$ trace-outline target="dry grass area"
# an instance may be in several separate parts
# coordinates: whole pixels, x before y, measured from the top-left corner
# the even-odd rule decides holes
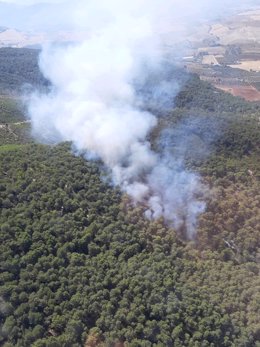
[[[233,68],[237,68],[242,69],[248,71],[253,71],[260,72],[260,60],[257,60],[253,61],[242,61],[238,63],[240,64],[228,65]]]
[[[245,13],[239,14],[221,23],[217,23],[212,25],[210,30],[210,34],[218,38],[220,44],[224,45],[233,44],[239,44],[247,42],[255,43],[260,42],[260,10],[256,9]]]
[[[202,64],[209,65],[219,65],[217,58],[217,56],[211,55],[205,55],[202,60]]]
[[[255,87],[251,86],[233,86],[219,85],[215,85],[215,87],[224,91],[232,94],[232,95],[241,97],[249,101],[260,101],[260,91],[258,91]]]

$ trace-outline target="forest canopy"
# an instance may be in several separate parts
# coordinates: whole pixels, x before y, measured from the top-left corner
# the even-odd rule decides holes
[[[196,238],[189,242],[179,231],[165,225],[164,220],[150,221],[145,219],[143,206],[133,206],[130,200],[108,181],[101,163],[86,160],[83,155],[74,155],[70,143],[48,146],[35,143],[29,136],[30,123],[24,123],[22,110],[17,101],[6,99],[0,105],[0,160],[1,164],[0,187],[1,222],[0,235],[0,347],[73,347],[120,346],[228,347],[260,347],[260,324],[259,233],[260,227],[259,162],[260,135],[259,128],[259,104],[246,102],[217,90],[192,75],[175,100],[175,107],[163,114],[157,127],[151,135],[152,144],[155,150],[160,151],[160,134],[169,129],[169,148],[173,153],[179,150],[176,138],[185,131],[185,139],[191,144],[185,154],[185,166],[199,173],[211,189],[206,210],[199,218]],[[207,155],[194,155],[194,148],[209,148]],[[39,76],[35,64],[31,75]],[[27,58],[26,51],[24,60],[29,62],[34,53]],[[176,133],[176,125],[181,123],[182,127]]]

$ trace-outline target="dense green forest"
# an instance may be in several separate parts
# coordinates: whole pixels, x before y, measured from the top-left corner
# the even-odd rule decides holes
[[[17,49],[13,48],[0,48],[0,94],[15,94],[20,93],[31,85],[38,88],[43,88],[48,86],[48,82],[44,78],[41,73],[38,67],[38,62],[39,50],[33,49],[21,48]]]
[[[25,109],[23,103],[20,99],[10,96],[4,95],[0,96],[0,146],[9,145],[14,145],[32,142],[30,131],[30,123],[26,120],[25,115]]]
[[[83,156],[74,156],[69,143],[52,146],[35,144],[29,136],[29,123],[16,124],[24,121],[19,103],[5,99],[0,111],[0,145],[1,172],[0,189],[1,220],[0,279],[0,346],[35,347],[107,347],[171,346],[178,347],[260,347],[260,282],[259,273],[260,251],[260,195],[259,191],[260,157],[259,104],[246,102],[219,91],[192,75],[177,96],[174,109],[163,114],[151,137],[154,149],[160,151],[162,134],[168,136],[167,143],[174,156],[180,150],[181,142],[177,140],[184,137],[187,148],[183,153],[186,167],[199,172],[210,188],[206,210],[200,217],[196,240],[186,241],[178,231],[166,226],[162,220],[152,222],[144,219],[142,206],[133,207],[128,197],[102,180],[102,168],[98,163],[86,161]]]

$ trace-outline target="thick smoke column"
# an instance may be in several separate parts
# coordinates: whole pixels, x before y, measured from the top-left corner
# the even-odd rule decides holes
[[[40,67],[45,77],[49,79],[53,86],[51,91],[44,95],[32,95],[29,106],[29,112],[35,136],[44,141],[71,141],[78,150],[85,151],[88,158],[101,158],[111,173],[113,183],[119,186],[137,202],[143,202],[147,207],[146,215],[150,218],[164,217],[166,221],[178,228],[185,224],[189,238],[194,236],[197,217],[204,209],[204,204],[198,197],[204,189],[198,176],[185,170],[182,158],[173,159],[166,151],[159,155],[152,151],[147,136],[157,123],[156,116],[144,110],[144,106],[134,87],[135,83],[143,78],[142,69],[145,63],[151,71],[158,69],[162,60],[159,35],[169,25],[175,26],[173,21],[179,19],[180,11],[187,9],[181,1],[163,1],[137,0],[127,1],[107,0],[95,1],[90,0],[85,2],[75,2],[75,11],[69,19],[74,18],[75,29],[87,29],[86,39],[78,44],[63,46],[50,46],[43,49],[40,60]],[[186,13],[188,22],[193,14],[192,9]],[[175,86],[170,92],[172,96],[176,90]],[[199,5],[195,14],[199,11]]]

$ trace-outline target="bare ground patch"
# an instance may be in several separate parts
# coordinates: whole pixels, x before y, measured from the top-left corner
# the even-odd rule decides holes
[[[250,85],[248,86],[237,86],[219,85],[215,85],[215,87],[231,94],[235,96],[238,96],[243,98],[249,101],[260,101],[260,91],[259,91],[254,87]]]

